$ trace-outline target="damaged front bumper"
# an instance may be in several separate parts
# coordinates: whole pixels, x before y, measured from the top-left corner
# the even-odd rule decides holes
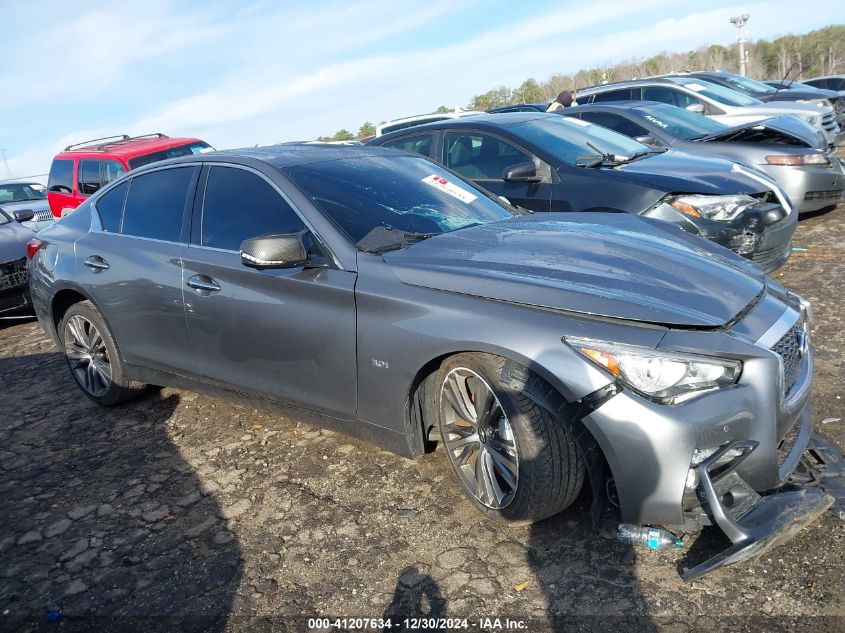
[[[731,221],[718,221],[705,218],[694,218],[679,211],[669,204],[662,202],[643,214],[647,216],[671,222],[681,228],[719,244],[759,264],[767,274],[779,268],[791,256],[792,238],[797,226],[797,213],[790,211],[779,204],[763,202],[748,208]]]
[[[725,446],[698,465],[700,499],[715,523],[732,542],[730,547],[694,567],[684,569],[681,576],[686,580],[691,580],[720,568],[757,558],[771,548],[790,539],[802,529],[814,521],[835,503],[835,499],[820,486],[789,484],[764,496],[759,494],[736,473],[736,469],[757,447],[757,441],[747,440],[734,442]]]

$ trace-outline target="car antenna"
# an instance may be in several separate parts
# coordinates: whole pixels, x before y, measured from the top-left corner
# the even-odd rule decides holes
[[[795,67],[797,63],[797,59],[789,68],[781,81],[776,89],[775,95],[780,91],[783,86],[783,84],[786,80],[789,75]],[[795,81],[790,81],[790,86]]]

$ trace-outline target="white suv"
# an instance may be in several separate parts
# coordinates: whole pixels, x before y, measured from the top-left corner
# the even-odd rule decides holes
[[[408,117],[397,119],[379,124],[376,128],[376,137],[395,131],[433,122],[449,119],[478,115],[484,115],[488,113],[482,111],[462,110],[458,108],[451,112],[439,112]]]
[[[643,100],[667,103],[712,117],[729,125],[740,125],[776,116],[793,115],[805,121],[819,133],[828,147],[835,145],[839,132],[838,125],[828,131],[823,125],[824,117],[835,118],[831,107],[822,108],[812,105],[781,102],[764,102],[733,90],[704,80],[688,77],[662,77],[620,82],[578,90],[578,98],[581,103],[596,103],[614,101]]]

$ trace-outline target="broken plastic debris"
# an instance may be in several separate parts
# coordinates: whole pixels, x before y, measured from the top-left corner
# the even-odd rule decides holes
[[[518,592],[520,592],[524,590],[528,585],[528,581],[518,583],[513,586],[514,590]]]
[[[838,417],[832,417],[830,418],[822,419],[821,424],[828,424],[840,421],[842,419]]]
[[[259,430],[264,428],[264,425],[262,424],[256,424],[252,427],[256,430]]]
[[[792,252],[807,252],[808,250],[807,248],[799,247],[793,247],[792,250]]]

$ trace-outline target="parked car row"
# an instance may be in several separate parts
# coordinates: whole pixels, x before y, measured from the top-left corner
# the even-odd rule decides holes
[[[70,375],[85,395],[105,407],[127,402],[153,383],[202,390],[272,408],[294,408],[297,416],[350,433],[414,459],[440,443],[461,487],[478,510],[496,520],[539,521],[571,505],[586,482],[593,495],[593,518],[613,504],[624,522],[693,531],[715,524],[731,541],[730,547],[683,573],[687,579],[758,556],[814,520],[836,501],[817,479],[791,477],[813,467],[802,459],[814,428],[810,406],[814,362],[808,302],[765,276],[788,259],[798,214],[792,199],[815,186],[811,169],[835,170],[819,119],[785,117],[729,126],[687,109],[644,100],[641,86],[635,103],[582,105],[562,112],[448,113],[429,123],[416,116],[384,125],[365,146],[298,143],[215,152],[199,139],[125,138],[65,150],[54,161],[48,196],[58,221],[28,242],[31,301],[40,322],[66,357]],[[646,135],[594,116],[638,110],[620,120],[644,128]],[[164,160],[132,160],[157,143],[168,143]],[[809,172],[791,190],[776,166]],[[660,84],[699,92],[682,76]]]
[[[670,222],[677,227],[712,240],[761,264],[770,273],[789,258],[797,217],[786,200],[780,200],[774,182],[720,160],[649,147],[601,126],[583,120],[542,113],[507,113],[437,122],[378,137],[369,143],[420,153],[447,167],[489,191],[531,211],[626,212]]]

